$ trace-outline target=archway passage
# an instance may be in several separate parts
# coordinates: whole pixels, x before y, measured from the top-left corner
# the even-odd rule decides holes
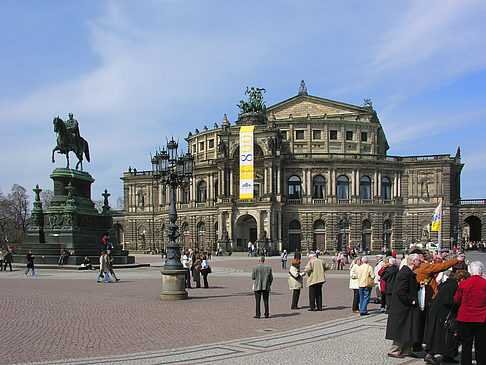
[[[482,233],[481,225],[482,227],[481,221],[478,217],[474,216],[469,216],[463,221],[468,224],[470,228],[469,237],[469,241],[473,242],[477,241],[481,241]]]
[[[315,221],[313,225],[314,233],[314,240],[312,249],[315,251],[318,250],[322,252],[326,251],[325,250],[325,223],[324,221],[319,219]]]
[[[246,214],[241,216],[237,219],[235,227],[236,247],[232,247],[236,251],[243,251],[247,249],[248,242],[256,243],[257,239],[257,223],[255,218],[248,214]]]
[[[288,247],[283,247],[286,248],[289,252],[293,252],[297,249],[302,250],[301,245],[301,226],[299,221],[298,220],[294,220],[290,222],[289,227],[289,232]]]
[[[371,243],[372,229],[371,222],[367,219],[362,222],[362,229],[361,244],[360,251],[363,252],[367,252],[370,247],[371,249]]]

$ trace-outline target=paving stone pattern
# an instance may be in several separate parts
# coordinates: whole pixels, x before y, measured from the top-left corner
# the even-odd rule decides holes
[[[386,315],[379,313],[378,305],[370,304],[371,317],[364,317],[351,313],[352,292],[348,287],[348,271],[332,271],[327,274],[327,282],[324,287],[324,310],[320,312],[308,312],[308,298],[307,287],[302,291],[300,300],[301,310],[290,310],[291,295],[287,285],[287,270],[281,269],[279,258],[268,258],[267,263],[272,266],[275,278],[270,297],[270,319],[254,319],[254,297],[251,291],[251,269],[256,263],[256,258],[238,257],[214,257],[210,262],[213,272],[209,277],[210,289],[188,289],[190,299],[183,301],[161,301],[160,297],[162,281],[160,271],[162,264],[159,256],[138,256],[137,261],[151,262],[151,268],[124,269],[116,271],[121,280],[117,283],[96,283],[97,271],[47,270],[36,268],[37,277],[25,277],[24,270],[18,269],[12,272],[0,272],[0,305],[3,331],[0,332],[0,364],[26,363],[99,364],[121,363],[138,364],[201,363],[216,362],[232,364],[282,363],[286,362],[312,364],[316,363],[339,364],[367,362],[389,364],[424,362],[415,359],[397,360],[385,357],[391,342],[383,339]]]

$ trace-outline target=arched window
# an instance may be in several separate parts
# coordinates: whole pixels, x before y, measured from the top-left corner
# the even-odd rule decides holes
[[[371,199],[371,181],[369,177],[368,176],[364,176],[360,178],[360,198],[363,200],[367,200]]]
[[[371,228],[371,222],[367,219],[362,222],[362,229],[365,230],[370,230]]]
[[[381,181],[381,194],[383,199],[386,200],[391,200],[391,180],[387,177],[383,177]]]
[[[299,177],[294,175],[295,176],[291,176],[288,180],[288,198],[293,199],[300,199],[301,197],[301,181]]]
[[[316,199],[324,199],[326,195],[326,181],[324,177],[320,175],[318,175],[313,178],[313,198]]]
[[[301,228],[300,222],[298,220],[294,220],[289,223],[289,230],[300,230]]]
[[[340,200],[345,200],[349,199],[349,180],[347,176],[343,175],[342,175],[338,177],[337,182],[337,198]]]
[[[207,185],[205,181],[200,181],[197,187],[197,200],[199,203],[206,202],[207,196]]]
[[[319,219],[320,220],[316,220],[313,225],[313,229],[316,230],[324,230],[325,228],[325,222],[323,220]]]

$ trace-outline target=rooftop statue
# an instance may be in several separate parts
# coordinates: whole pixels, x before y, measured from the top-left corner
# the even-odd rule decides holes
[[[364,99],[363,106],[364,107],[370,109],[370,110],[373,109],[372,104],[372,103],[371,99]]]
[[[262,95],[262,90],[263,92],[267,91],[263,88],[257,88],[251,87],[251,89],[247,88],[246,92],[245,90],[245,95],[249,95],[248,103],[243,100],[240,101],[240,104],[236,105],[240,108],[240,116],[244,114],[265,114],[266,108]]]
[[[83,171],[82,163],[83,159],[83,153],[86,157],[86,161],[90,162],[89,149],[87,141],[79,135],[79,125],[77,120],[73,118],[73,114],[69,112],[69,118],[65,122],[58,116],[53,119],[54,130],[57,134],[57,144],[52,153],[52,162],[55,163],[54,154],[56,151],[61,154],[65,154],[67,161],[67,168],[69,168],[69,152],[74,152],[78,159],[78,163],[76,165],[76,171],[80,165]]]
[[[306,86],[304,80],[302,80],[300,84],[299,89],[298,95],[308,95]]]

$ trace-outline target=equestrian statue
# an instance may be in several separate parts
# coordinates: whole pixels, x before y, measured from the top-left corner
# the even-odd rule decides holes
[[[86,140],[80,136],[79,127],[77,120],[73,118],[73,114],[69,112],[69,118],[65,122],[58,116],[53,119],[54,130],[57,134],[57,145],[52,152],[52,162],[55,163],[54,154],[56,151],[61,154],[65,154],[67,161],[67,168],[69,168],[69,152],[74,152],[78,159],[76,166],[76,171],[80,165],[82,172],[83,168],[82,164],[83,158],[83,153],[86,157],[86,161],[90,162],[89,148]]]

